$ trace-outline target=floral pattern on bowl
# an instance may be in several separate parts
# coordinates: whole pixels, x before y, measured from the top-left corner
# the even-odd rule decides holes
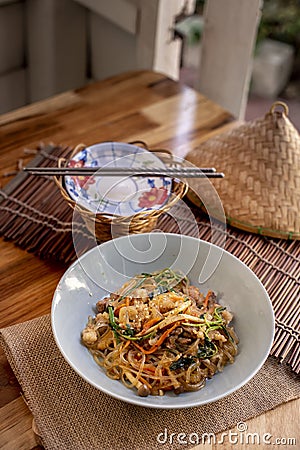
[[[125,217],[143,211],[161,208],[168,200],[171,193],[172,183],[171,177],[144,177],[140,176],[128,177],[84,176],[65,176],[65,184],[68,195],[81,206],[95,213],[119,215]],[[130,144],[115,142],[104,142],[86,148],[77,153],[68,163],[68,167],[96,167],[141,168],[153,167],[158,168],[165,168],[164,163],[154,154],[145,149]]]

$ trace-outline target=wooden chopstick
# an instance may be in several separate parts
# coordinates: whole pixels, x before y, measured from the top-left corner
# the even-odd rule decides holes
[[[69,167],[64,168],[42,167],[26,167],[22,170],[32,175],[43,176],[43,175],[54,176],[132,176],[141,176],[164,177],[195,178],[202,178],[206,177],[211,178],[223,178],[225,174],[217,172],[215,168],[195,168],[191,167],[171,168],[162,169],[160,168],[128,168],[106,167],[102,168],[96,167],[83,167],[79,168]]]

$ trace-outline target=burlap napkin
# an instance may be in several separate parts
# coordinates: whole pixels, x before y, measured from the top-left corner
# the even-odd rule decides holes
[[[45,449],[84,450],[96,449],[107,450],[121,450],[178,449],[184,447],[176,439],[179,433],[185,433],[189,438],[184,448],[194,447],[197,442],[196,435],[200,438],[205,433],[215,433],[233,427],[239,422],[260,414],[280,404],[300,396],[300,386],[296,376],[287,366],[279,364],[274,358],[270,357],[256,376],[246,385],[235,393],[212,404],[184,410],[155,410],[131,405],[109,397],[91,386],[78,376],[62,357],[55,343],[51,330],[50,315],[0,330],[1,343],[22,388],[29,407],[33,414]],[[175,433],[171,439],[171,433]]]

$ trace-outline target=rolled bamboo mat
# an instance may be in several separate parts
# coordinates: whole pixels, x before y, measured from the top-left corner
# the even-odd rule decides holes
[[[73,214],[71,209],[63,198],[51,177],[39,177],[28,175],[24,172],[19,172],[0,192],[0,233],[5,239],[13,242],[23,249],[34,254],[43,259],[53,259],[68,263],[72,262],[77,257],[73,247],[72,232],[75,236],[79,251],[84,252],[93,246],[94,240],[83,222],[77,214],[75,223],[73,219]],[[38,149],[35,157],[29,165],[42,167],[51,166],[57,166],[58,157],[68,157],[73,149],[66,146],[46,145]]]
[[[299,241],[273,238],[247,232],[229,226],[225,227],[216,222],[212,224],[201,210],[187,201],[176,205],[172,210],[160,217],[157,228],[163,231],[192,235],[211,242],[213,232],[213,242],[218,245],[225,244],[224,248],[245,263],[258,277],[264,285],[272,301],[276,320],[275,339],[270,353],[280,361],[288,363],[294,372],[300,373],[300,313],[299,290],[300,260],[299,262],[300,246]],[[61,195],[52,178],[43,177],[38,178],[20,173],[0,191],[0,235],[27,251],[32,252],[40,258],[50,258],[69,264],[77,258],[73,243],[72,226],[80,252],[84,252],[95,245],[95,240],[88,232],[84,224],[79,220],[72,224],[72,211]],[[35,158],[30,165],[55,166],[59,157],[68,157],[72,150],[68,147],[49,145],[40,148]],[[186,204],[192,213],[189,219],[186,213]]]

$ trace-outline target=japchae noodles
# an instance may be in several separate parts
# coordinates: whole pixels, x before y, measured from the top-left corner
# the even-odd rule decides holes
[[[226,308],[217,303],[216,295],[210,290],[204,296],[197,287],[190,285],[188,278],[168,268],[154,273],[143,273],[134,277],[116,292],[98,302],[96,306],[98,313],[95,317],[90,316],[86,327],[82,332],[82,341],[92,354],[96,362],[103,367],[110,378],[120,380],[129,388],[136,388],[140,396],[162,395],[167,391],[173,391],[178,394],[185,391],[195,391],[204,387],[207,378],[211,378],[216,372],[221,371],[228,362],[233,363],[237,350],[238,339],[230,323],[233,317]]]

